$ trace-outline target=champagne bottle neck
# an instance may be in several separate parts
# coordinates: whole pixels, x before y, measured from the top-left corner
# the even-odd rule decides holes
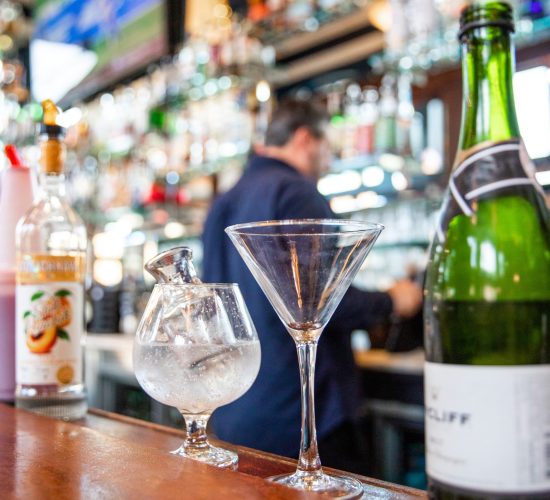
[[[473,29],[462,38],[463,108],[459,150],[467,150],[486,141],[497,142],[519,137],[519,128],[516,115],[513,93],[513,48],[509,31],[504,28],[496,26],[488,26]]]

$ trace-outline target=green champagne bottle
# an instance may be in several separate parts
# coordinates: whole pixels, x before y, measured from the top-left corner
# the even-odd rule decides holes
[[[520,137],[513,96],[512,8],[506,3],[488,2],[467,7],[462,13],[459,37],[462,49],[463,93],[462,125],[458,151],[430,254],[425,291],[425,342],[426,346],[425,385],[427,470],[431,498],[448,500],[550,498],[550,218],[541,187],[536,182],[534,170]]]

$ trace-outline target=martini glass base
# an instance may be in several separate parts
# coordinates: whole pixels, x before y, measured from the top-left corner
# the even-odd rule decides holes
[[[184,444],[177,449],[169,453],[202,462],[220,468],[235,468],[238,462],[238,456],[236,453],[210,445],[206,448],[199,450],[193,450],[185,449]]]
[[[359,481],[347,476],[334,474],[330,474],[319,471],[313,473],[301,471],[297,471],[294,473],[274,476],[267,478],[271,481],[297,489],[321,493],[331,497],[342,499],[354,499],[362,497],[364,492],[363,486]]]

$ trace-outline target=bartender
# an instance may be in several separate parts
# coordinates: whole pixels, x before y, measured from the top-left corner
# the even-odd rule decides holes
[[[300,430],[300,379],[296,364],[295,344],[224,231],[229,225],[267,220],[317,218],[336,218],[325,198],[316,189],[317,180],[328,168],[330,155],[326,132],[328,118],[325,111],[310,102],[289,99],[276,109],[266,132],[265,143],[250,160],[242,177],[234,187],[214,202],[206,221],[203,235],[204,253],[204,280],[208,282],[238,282],[259,335],[262,348],[261,368],[253,387],[240,399],[217,410],[213,418],[214,430],[222,440],[294,458],[299,452]],[[366,292],[350,286],[320,339],[315,377],[317,431],[321,458],[325,465],[350,471],[365,472],[367,459],[356,418],[361,398],[359,379],[352,353],[350,335],[353,330],[370,328],[385,322],[393,315],[405,318],[415,315],[421,306],[422,296],[420,288],[410,281],[399,281],[387,292]]]

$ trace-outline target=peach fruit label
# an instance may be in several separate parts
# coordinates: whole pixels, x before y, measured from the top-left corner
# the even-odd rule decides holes
[[[21,284],[17,285],[16,309],[17,337],[16,341],[17,369],[17,383],[24,385],[61,385],[81,383],[81,344],[83,329],[83,287],[80,282],[58,281],[47,283]]]

